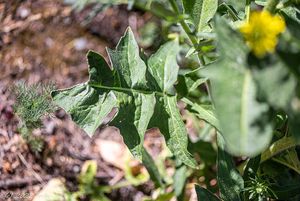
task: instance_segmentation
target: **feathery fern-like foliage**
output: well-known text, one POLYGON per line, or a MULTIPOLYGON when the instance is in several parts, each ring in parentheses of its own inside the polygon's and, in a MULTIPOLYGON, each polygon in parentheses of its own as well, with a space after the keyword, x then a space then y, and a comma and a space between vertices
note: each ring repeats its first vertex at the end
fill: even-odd
POLYGON ((52 102, 49 96, 50 92, 55 88, 53 84, 35 84, 29 85, 24 82, 19 82, 13 86, 12 90, 16 98, 16 102, 14 106, 14 110, 18 117, 20 118, 21 122, 19 127, 19 131, 22 136, 30 146, 32 150, 37 152, 41 151, 43 146, 43 142, 41 138, 36 137, 32 134, 33 130, 42 127, 42 117, 50 114, 55 111, 55 106, 52 102))

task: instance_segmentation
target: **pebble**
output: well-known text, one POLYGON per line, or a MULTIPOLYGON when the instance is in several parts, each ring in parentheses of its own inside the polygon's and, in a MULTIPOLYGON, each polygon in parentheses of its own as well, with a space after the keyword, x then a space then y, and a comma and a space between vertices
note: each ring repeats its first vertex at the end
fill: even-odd
POLYGON ((87 45, 88 42, 86 38, 80 37, 82 38, 78 38, 74 40, 74 47, 77 51, 81 51, 85 49, 86 49, 87 45))

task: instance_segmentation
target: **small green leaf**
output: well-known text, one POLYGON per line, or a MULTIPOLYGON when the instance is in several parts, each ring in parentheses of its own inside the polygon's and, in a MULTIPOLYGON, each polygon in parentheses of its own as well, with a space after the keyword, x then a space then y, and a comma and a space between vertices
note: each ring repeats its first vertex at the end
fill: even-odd
POLYGON ((236 201, 242 201, 242 199, 240 195, 244 187, 244 182, 242 177, 236 169, 232 158, 225 150, 225 146, 226 146, 225 142, 223 138, 219 133, 217 137, 218 149, 218 156, 217 160, 218 176, 217 174, 218 183, 220 191, 221 198, 225 200, 236 201))
POLYGON ((178 73, 179 67, 176 60, 176 57, 179 51, 179 45, 177 41, 171 41, 160 47, 160 49, 154 54, 149 58, 148 63, 150 75, 148 76, 152 76, 155 81, 156 82, 150 82, 157 91, 166 92, 171 92, 171 94, 174 90, 173 84, 176 82, 178 73), (155 84, 157 84, 160 86, 155 86, 155 84))
POLYGON ((277 162, 290 168, 299 174, 300 174, 300 162, 296 151, 295 148, 291 148, 291 149, 286 150, 282 153, 277 156, 273 157, 272 160, 277 162))
POLYGON ((284 152, 283 151, 296 146, 298 144, 293 137, 284 137, 271 144, 270 146, 267 150, 262 153, 261 158, 261 162, 263 162, 282 152, 284 152))
POLYGON ((221 200, 212 193, 208 190, 199 186, 200 185, 195 185, 195 189, 197 194, 198 201, 219 201, 221 200))
POLYGON ((95 179, 95 177, 97 173, 97 163, 98 162, 90 160, 92 161, 87 161, 83 164, 79 178, 80 184, 83 185, 93 186, 95 179))
POLYGON ((199 69, 195 69, 195 70, 188 72, 180 73, 178 76, 178 82, 175 87, 177 92, 178 93, 180 97, 187 97, 191 95, 191 93, 192 93, 197 90, 199 86, 207 81, 207 78, 199 78, 197 74, 198 74, 199 69))
POLYGON ((89 67, 89 83, 92 84, 100 84, 104 86, 107 86, 112 87, 114 84, 114 76, 111 69, 110 68, 103 57, 97 53, 93 51, 89 51, 87 55, 87 60, 89 67))
MULTIPOLYGON (((135 172, 133 170, 131 165, 129 159, 126 163, 124 170, 124 174, 125 178, 130 184, 134 186, 138 186, 148 181, 149 180, 149 176, 148 172, 143 171, 135 172), (136 174, 137 173, 139 174, 136 174)), ((115 188, 119 185, 117 183, 115 188)))
POLYGON ((259 155, 253 158, 249 158, 246 166, 244 171, 243 178, 245 182, 246 184, 248 180, 249 182, 251 177, 252 179, 254 175, 255 177, 256 172, 258 171, 261 159, 261 155, 259 155))
POLYGON ((164 187, 163 179, 160 174, 158 169, 154 161, 145 148, 144 150, 143 148, 143 164, 146 168, 149 174, 151 179, 154 183, 156 187, 164 187))
POLYGON ((173 177, 174 183, 173 182, 174 190, 176 197, 181 197, 183 194, 184 196, 185 186, 187 178, 189 175, 187 171, 187 167, 184 165, 181 166, 176 168, 175 173, 173 177))
POLYGON ((206 27, 208 22, 212 19, 215 14, 217 10, 218 4, 218 0, 182 0, 185 12, 185 13, 190 15, 192 19, 197 30, 200 32, 206 27))
MULTIPOLYGON (((261 155, 259 155, 253 158, 249 158, 247 162, 246 166, 244 170, 243 176, 244 182, 244 188, 247 189, 251 188, 253 186, 252 181, 255 180, 256 180, 257 171, 258 171, 260 165, 261 155)), ((250 192, 246 190, 244 192, 244 196, 245 200, 249 200, 247 199, 245 199, 250 197, 250 192)))

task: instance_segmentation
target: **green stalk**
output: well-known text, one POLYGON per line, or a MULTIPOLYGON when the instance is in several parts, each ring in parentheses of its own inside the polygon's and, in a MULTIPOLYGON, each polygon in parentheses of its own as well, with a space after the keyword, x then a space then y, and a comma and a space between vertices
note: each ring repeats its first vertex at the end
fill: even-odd
POLYGON ((235 21, 241 20, 240 19, 232 9, 232 8, 228 6, 228 5, 224 3, 224 4, 221 5, 225 6, 229 14, 233 19, 235 21))
POLYGON ((246 21, 249 22, 250 17, 251 5, 252 0, 246 0, 245 13, 246 17, 246 21))
POLYGON ((279 4, 280 0, 269 0, 267 3, 267 4, 264 9, 265 10, 266 10, 274 14, 276 11, 276 6, 279 4))
POLYGON ((175 0, 169 0, 170 3, 174 11, 178 14, 180 14, 180 11, 175 0))
MULTIPOLYGON (((193 45, 194 49, 199 53, 197 55, 199 60, 200 66, 204 66, 205 65, 205 61, 203 56, 202 56, 200 52, 198 52, 198 46, 199 46, 198 42, 197 37, 194 36, 190 28, 183 18, 180 22, 181 25, 183 29, 188 36, 193 45)), ((169 0, 170 3, 174 11, 179 15, 180 15, 180 11, 175 0, 169 0)), ((208 81, 207 81, 204 83, 210 100, 212 100, 212 97, 210 91, 210 87, 208 81)))
MULTIPOLYGON (((183 29, 187 35, 190 41, 192 42, 193 46, 197 52, 198 46, 198 41, 196 37, 193 34, 190 28, 183 18, 179 23, 180 23, 183 29)), ((171 5, 173 10, 179 15, 180 15, 180 11, 175 0, 169 0, 169 1, 171 5)), ((198 60, 199 58, 200 65, 205 65, 205 62, 203 57, 199 52, 198 54, 198 60)))

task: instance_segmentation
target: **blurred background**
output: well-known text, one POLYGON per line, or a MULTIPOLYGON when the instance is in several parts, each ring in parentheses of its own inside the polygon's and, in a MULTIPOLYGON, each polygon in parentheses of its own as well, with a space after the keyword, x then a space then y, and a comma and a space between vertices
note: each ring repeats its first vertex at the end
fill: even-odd
MULTIPOLYGON (((1 0, 0 5, 0 196, 0 200, 63 200, 61 197, 50 199, 51 193, 58 191, 64 194, 78 193, 79 200, 124 200, 128 201, 153 200, 175 200, 175 194, 181 194, 186 178, 190 178, 185 192, 187 200, 196 200, 193 182, 201 182, 213 189, 216 185, 215 177, 205 178, 200 175, 193 177, 188 177, 195 173, 184 168, 177 172, 174 162, 164 162, 169 155, 165 147, 164 140, 157 130, 153 129, 147 132, 144 145, 155 160, 166 181, 174 187, 163 189, 156 189, 144 167, 129 154, 117 129, 112 127, 102 128, 91 138, 76 126, 70 119, 63 110, 58 110, 52 115, 43 118, 42 128, 33 130, 33 135, 40 138, 42 144, 37 151, 33 150, 20 135, 19 127, 20 123, 18 116, 14 114, 14 107, 15 97, 11 91, 12 86, 17 82, 23 81, 30 85, 38 83, 55 83, 56 88, 65 88, 86 81, 88 77, 87 65, 85 56, 89 49, 99 52, 107 58, 105 47, 114 48, 128 26, 132 28, 141 48, 148 54, 156 50, 159 45, 168 39, 165 29, 178 29, 170 23, 160 20, 152 14, 137 6, 131 7, 130 3, 125 5, 118 5, 111 1, 104 3, 97 3, 88 4, 88 1, 36 0, 1 0), (184 179, 183 184, 180 179, 184 179)), ((191 139, 196 138, 195 121, 182 110, 191 139)), ((216 154, 210 143, 203 142, 206 147, 208 163, 214 164, 216 154)), ((197 172, 201 175, 204 171, 212 173, 207 175, 214 175, 215 167, 212 165, 197 172)), ((197 127, 203 126, 198 120, 197 127)), ((209 132, 210 128, 205 128, 205 132, 209 132)))

